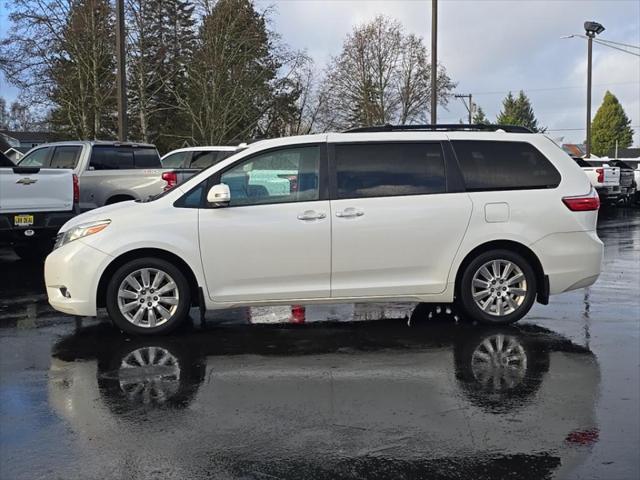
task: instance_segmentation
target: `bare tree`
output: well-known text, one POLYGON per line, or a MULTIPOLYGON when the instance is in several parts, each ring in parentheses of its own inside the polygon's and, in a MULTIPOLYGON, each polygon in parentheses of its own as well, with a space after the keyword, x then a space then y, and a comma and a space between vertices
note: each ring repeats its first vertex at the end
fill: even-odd
MULTIPOLYGON (((431 73, 426 49, 421 38, 411 34, 405 34, 399 22, 379 15, 370 23, 358 27, 346 37, 341 54, 333 59, 327 69, 325 80, 321 88, 324 101, 321 109, 324 128, 341 129, 357 126, 391 123, 411 123, 425 120, 429 112, 430 80, 431 73)), ((438 91, 441 105, 446 105, 450 94, 455 85, 448 76, 444 68, 440 67, 438 73, 438 91)))
POLYGON ((113 8, 108 0, 13 0, 9 17, 12 23, 12 27, 7 38, 0 43, 0 57, 13 58, 12 62, 2 62, 1 66, 7 78, 21 89, 24 98, 32 105, 40 105, 51 109, 51 124, 55 129, 80 138, 110 137, 113 131, 114 91, 113 56, 113 8))

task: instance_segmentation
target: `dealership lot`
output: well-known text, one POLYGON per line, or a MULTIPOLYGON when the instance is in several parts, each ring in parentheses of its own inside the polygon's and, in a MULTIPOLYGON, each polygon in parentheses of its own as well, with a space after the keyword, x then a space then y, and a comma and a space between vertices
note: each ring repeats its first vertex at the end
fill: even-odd
POLYGON ((288 319, 290 308, 210 312, 202 326, 196 311, 192 312, 193 323, 172 336, 140 339, 123 335, 99 320, 67 318, 47 306, 40 266, 24 263, 7 250, 0 251, 0 449, 0 478, 139 478, 597 478, 620 479, 639 477, 640 397, 640 209, 601 209, 598 234, 605 244, 604 271, 595 286, 552 298, 549 306, 536 305, 526 318, 514 326, 495 328, 470 324, 435 308, 408 319, 372 320, 380 315, 400 317, 410 313, 412 305, 377 305, 307 310, 308 325, 250 325, 288 319), (490 355, 501 348, 509 356, 490 355))

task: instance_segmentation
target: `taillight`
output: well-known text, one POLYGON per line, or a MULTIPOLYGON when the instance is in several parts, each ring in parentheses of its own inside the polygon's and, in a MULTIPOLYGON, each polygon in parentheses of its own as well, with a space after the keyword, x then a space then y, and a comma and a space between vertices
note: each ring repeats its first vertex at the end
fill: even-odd
POLYGON ((166 172, 162 173, 162 178, 167 184, 164 188, 165 191, 172 189, 173 187, 177 185, 178 181, 178 177, 176 172, 166 172))
POLYGON ((79 203, 80 195, 79 182, 78 178, 76 174, 73 174, 72 179, 73 177, 73 203, 75 204, 79 203))
POLYGON ((562 202, 572 211, 591 211, 598 210, 600 206, 600 202, 599 197, 597 192, 592 188, 589 194, 581 196, 563 197, 562 202))
POLYGON ((604 181, 604 169, 602 168, 596 168, 597 178, 597 182, 599 183, 603 183, 604 181))

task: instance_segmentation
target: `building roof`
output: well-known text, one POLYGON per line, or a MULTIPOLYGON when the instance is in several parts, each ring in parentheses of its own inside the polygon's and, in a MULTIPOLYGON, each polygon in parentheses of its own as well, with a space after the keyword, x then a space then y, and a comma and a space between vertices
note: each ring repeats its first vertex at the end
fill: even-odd
POLYGON ((34 131, 18 131, 0 130, 0 134, 2 134, 12 138, 20 142, 21 143, 25 142, 26 143, 32 142, 33 143, 44 143, 48 141, 53 138, 54 134, 50 132, 34 131))

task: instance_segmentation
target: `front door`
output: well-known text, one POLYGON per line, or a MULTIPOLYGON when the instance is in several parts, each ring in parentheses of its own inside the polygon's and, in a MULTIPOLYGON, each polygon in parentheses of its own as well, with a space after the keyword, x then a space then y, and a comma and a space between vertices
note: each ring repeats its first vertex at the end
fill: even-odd
POLYGON ((199 235, 201 254, 209 296, 213 301, 239 303, 330 297, 330 228, 329 201, 320 199, 320 172, 322 146, 318 145, 304 145, 271 150, 243 159, 222 173, 219 181, 228 185, 231 193, 231 201, 228 207, 201 209, 199 213, 199 235))
POLYGON ((335 144, 331 175, 334 185, 331 198, 332 226, 332 297, 406 296, 441 293, 445 290, 452 261, 465 233, 472 210, 472 203, 466 193, 447 193, 443 150, 439 142, 335 144))

